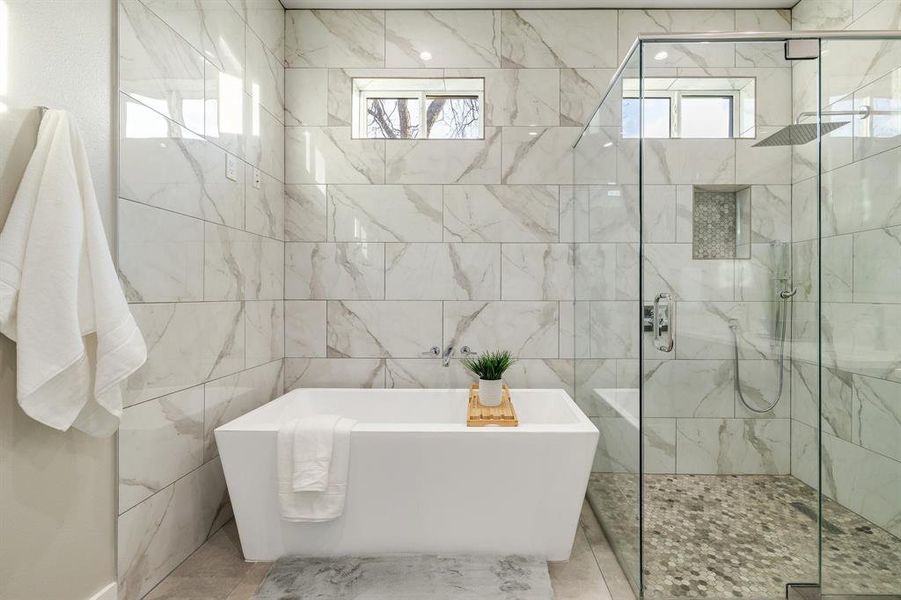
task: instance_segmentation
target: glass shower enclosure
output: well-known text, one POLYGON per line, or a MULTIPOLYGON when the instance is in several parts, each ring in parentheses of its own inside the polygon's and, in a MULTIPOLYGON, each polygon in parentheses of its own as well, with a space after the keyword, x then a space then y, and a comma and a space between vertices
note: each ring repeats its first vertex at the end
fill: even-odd
POLYGON ((635 592, 647 598, 783 598, 789 584, 816 586, 822 595, 901 595, 901 31, 643 35, 635 42, 574 150, 574 182, 570 199, 575 239, 575 389, 577 401, 601 431, 587 498, 635 592))

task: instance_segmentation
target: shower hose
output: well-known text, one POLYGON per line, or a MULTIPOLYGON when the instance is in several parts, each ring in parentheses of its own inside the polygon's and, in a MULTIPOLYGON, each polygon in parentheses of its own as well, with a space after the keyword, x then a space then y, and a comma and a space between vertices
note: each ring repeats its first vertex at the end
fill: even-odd
POLYGON ((775 399, 763 409, 754 407, 745 399, 742 389, 740 374, 738 328, 740 323, 735 319, 729 319, 729 326, 732 333, 734 345, 734 365, 735 375, 734 386, 737 396, 746 408, 755 413, 762 414, 771 411, 781 399, 784 383, 784 370, 786 327, 787 320, 785 314, 793 296, 797 293, 797 289, 780 292, 781 302, 777 316, 777 327, 779 327, 780 346, 778 372, 778 385, 775 399))

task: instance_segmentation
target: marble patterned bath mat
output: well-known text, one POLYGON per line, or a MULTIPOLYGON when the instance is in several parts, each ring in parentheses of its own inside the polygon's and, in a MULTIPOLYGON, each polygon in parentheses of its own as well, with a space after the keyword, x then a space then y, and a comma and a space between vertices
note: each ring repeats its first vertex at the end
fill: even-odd
POLYGON ((386 600, 390 599, 471 600, 552 600, 552 590, 546 561, 536 558, 513 556, 496 557, 405 555, 391 555, 379 557, 313 558, 301 557, 286 557, 278 560, 262 583, 256 595, 255 600, 386 600))

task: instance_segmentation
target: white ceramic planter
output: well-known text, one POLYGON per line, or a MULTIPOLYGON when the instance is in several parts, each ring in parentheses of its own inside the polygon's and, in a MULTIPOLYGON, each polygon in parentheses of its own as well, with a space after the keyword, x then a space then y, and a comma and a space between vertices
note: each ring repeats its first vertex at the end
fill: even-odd
POLYGON ((502 389, 503 383, 501 379, 497 380, 487 380, 479 379, 479 402, 485 406, 496 406, 500 405, 502 397, 502 389))

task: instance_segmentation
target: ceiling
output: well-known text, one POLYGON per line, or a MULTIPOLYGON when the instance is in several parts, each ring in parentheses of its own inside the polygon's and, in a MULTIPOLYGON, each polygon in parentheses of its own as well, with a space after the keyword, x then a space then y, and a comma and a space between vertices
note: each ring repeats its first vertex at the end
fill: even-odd
POLYGON ((287 9, 295 8, 346 9, 350 8, 369 9, 454 9, 495 8, 631 8, 640 9, 655 8, 674 9, 697 8, 790 8, 799 0, 280 0, 287 9))

